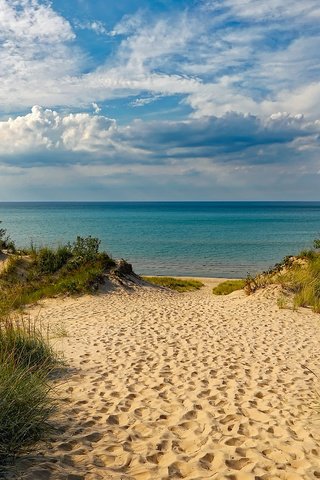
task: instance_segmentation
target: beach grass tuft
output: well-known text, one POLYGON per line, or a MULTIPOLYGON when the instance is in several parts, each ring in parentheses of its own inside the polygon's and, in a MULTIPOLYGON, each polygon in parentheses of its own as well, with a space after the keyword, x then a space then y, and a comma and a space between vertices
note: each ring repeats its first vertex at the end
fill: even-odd
POLYGON ((236 280, 227 280, 221 283, 217 286, 213 288, 213 294, 218 295, 227 295, 235 291, 240 290, 244 288, 246 283, 245 280, 239 279, 240 280, 234 279, 236 280))
POLYGON ((54 398, 52 384, 49 380, 50 373, 59 362, 48 341, 46 332, 34 322, 22 320, 5 319, 0 322, 0 463, 5 464, 19 454, 32 450, 39 442, 47 440, 52 431, 52 427, 49 420, 56 407, 56 402, 54 398))
POLYGON ((203 285, 203 283, 197 280, 191 279, 182 279, 171 277, 141 277, 146 281, 155 285, 165 287, 177 291, 181 293, 183 292, 192 291, 200 289, 203 285))

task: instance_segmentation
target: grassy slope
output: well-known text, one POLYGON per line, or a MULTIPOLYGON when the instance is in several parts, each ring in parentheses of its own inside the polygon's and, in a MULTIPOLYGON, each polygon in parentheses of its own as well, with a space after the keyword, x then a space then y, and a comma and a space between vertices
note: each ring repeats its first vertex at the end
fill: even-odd
POLYGON ((241 280, 228 280, 221 283, 217 286, 213 288, 213 293, 216 295, 227 295, 237 290, 243 289, 245 286, 246 282, 247 281, 239 279, 241 280))
POLYGON ((166 287, 176 291, 181 292, 193 291, 199 289, 203 286, 203 283, 197 280, 191 279, 179 279, 171 277, 141 277, 146 281, 151 283, 155 285, 166 287))
POLYGON ((304 306, 311 307, 315 312, 320 313, 320 252, 311 250, 305 251, 295 257, 286 257, 282 263, 278 264, 267 272, 250 279, 246 280, 246 289, 248 293, 254 292, 256 290, 270 284, 277 284, 282 286, 284 290, 291 292, 294 296, 293 302, 295 307, 304 306))
POLYGON ((91 292, 95 291, 103 280, 103 276, 106 270, 114 265, 114 261, 104 254, 98 254, 94 260, 88 260, 78 264, 68 262, 56 271, 52 272, 44 272, 39 269, 39 265, 37 257, 31 258, 30 257, 12 256, 8 267, 0 275, 0 315, 6 314, 13 310, 28 304, 34 303, 43 298, 69 293, 72 294, 91 292))

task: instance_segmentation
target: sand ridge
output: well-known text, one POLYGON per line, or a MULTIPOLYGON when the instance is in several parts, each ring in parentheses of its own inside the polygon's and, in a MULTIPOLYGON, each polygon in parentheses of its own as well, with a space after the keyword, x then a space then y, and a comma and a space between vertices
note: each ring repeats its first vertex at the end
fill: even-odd
POLYGON ((318 382, 319 364, 320 317, 305 309, 295 311, 278 309, 272 288, 248 297, 242 292, 236 292, 226 297, 214 297, 211 292, 212 282, 206 280, 206 287, 197 292, 181 294, 153 288, 139 288, 90 297, 45 301, 40 315, 50 321, 52 327, 65 329, 69 336, 54 340, 63 351, 72 372, 59 387, 61 402, 60 430, 51 445, 38 454, 17 463, 19 478, 30 480, 97 480, 101 479, 162 480, 172 479, 289 480, 320 478, 320 414, 316 411, 318 382))

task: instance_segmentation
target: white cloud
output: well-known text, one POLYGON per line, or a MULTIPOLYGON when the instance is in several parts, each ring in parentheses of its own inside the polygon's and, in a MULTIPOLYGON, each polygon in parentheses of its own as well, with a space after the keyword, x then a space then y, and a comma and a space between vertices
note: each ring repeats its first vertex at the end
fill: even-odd
POLYGON ((75 36, 69 23, 62 17, 57 14, 52 8, 50 4, 42 4, 35 0, 2 0, 0 4, 0 38, 6 42, 12 42, 16 44, 17 40, 24 42, 32 42, 35 40, 40 40, 44 42, 52 43, 61 42, 74 39, 75 36))
POLYGON ((320 121, 309 122, 301 115, 293 116, 287 113, 276 113, 265 119, 239 113, 229 113, 221 117, 214 117, 181 121, 161 121, 145 122, 137 120, 128 125, 120 126, 114 120, 101 115, 84 113, 62 114, 52 110, 34 106, 29 114, 0 122, 0 156, 2 163, 21 164, 27 167, 36 164, 48 165, 59 162, 60 157, 65 163, 100 164, 108 163, 152 165, 171 164, 183 170, 187 159, 197 162, 202 159, 215 163, 233 163, 241 165, 294 162, 300 152, 308 150, 312 161, 316 158, 319 150, 318 139, 320 132, 320 121))
MULTIPOLYGON (((231 110, 267 116, 282 109, 294 113, 304 113, 316 119, 317 113, 318 84, 320 59, 319 38, 313 30, 317 25, 317 0, 308 0, 303 3, 293 0, 284 7, 282 0, 273 0, 267 3, 256 0, 241 1, 235 0, 205 1, 201 8, 194 8, 167 16, 152 18, 141 12, 125 17, 111 32, 118 44, 113 53, 98 68, 84 72, 87 57, 74 47, 75 35, 69 23, 54 11, 50 4, 41 4, 36 0, 2 0, 0 10, 0 34, 3 44, 0 48, 1 78, 0 102, 5 111, 27 108, 35 104, 48 106, 88 107, 115 98, 125 98, 142 95, 130 104, 137 107, 163 95, 182 95, 193 110, 193 117, 221 115, 231 110), (229 22, 240 17, 248 23, 232 26, 229 22), (308 28, 302 29, 303 21, 308 28), (208 14, 207 8, 214 9, 208 14), (272 45, 273 38, 278 40, 272 45)), ((103 34, 105 26, 97 20, 86 26, 103 34)))
POLYGON ((101 112, 101 109, 96 102, 93 102, 92 105, 93 108, 95 113, 98 114, 101 112))
POLYGON ((160 98, 161 98, 161 95, 155 95, 151 97, 138 98, 134 100, 131 104, 134 107, 142 107, 146 105, 150 104, 156 101, 160 98))
POLYGON ((94 21, 82 23, 83 22, 75 22, 75 26, 80 29, 89 30, 93 30, 96 34, 101 35, 105 35, 109 34, 105 26, 101 21, 95 20, 94 21))
POLYGON ((255 22, 268 20, 269 19, 280 22, 284 19, 300 18, 309 19, 313 22, 315 18, 320 16, 320 9, 318 0, 306 0, 302 2, 298 0, 271 0, 267 2, 263 0, 205 0, 203 3, 203 8, 213 11, 223 8, 228 8, 228 14, 232 14, 241 18, 254 20, 255 22))
POLYGON ((41 4, 36 0, 0 0, 0 62, 1 66, 0 75, 1 86, 0 93, 0 102, 4 111, 8 111, 27 107, 40 102, 44 104, 62 103, 63 94, 63 83, 78 70, 82 60, 82 56, 70 46, 75 37, 70 24, 53 10, 50 4, 41 4))
POLYGON ((115 121, 108 118, 96 115, 92 116, 86 113, 60 115, 55 111, 38 106, 34 106, 29 114, 13 118, 0 122, 0 155, 52 151, 67 151, 98 152, 112 142, 110 139, 112 131, 115 127, 115 121))

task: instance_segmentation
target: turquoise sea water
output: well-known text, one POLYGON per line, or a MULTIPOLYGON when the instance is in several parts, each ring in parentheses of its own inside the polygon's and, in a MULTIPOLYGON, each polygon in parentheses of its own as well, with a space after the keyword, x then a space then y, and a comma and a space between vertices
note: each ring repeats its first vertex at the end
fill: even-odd
POLYGON ((0 219, 19 247, 30 246, 31 241, 37 245, 54 245, 73 240, 77 235, 86 236, 90 235, 99 237, 102 241, 102 247, 116 258, 124 258, 132 263, 136 272, 142 274, 229 277, 242 277, 249 273, 253 274, 274 264, 288 254, 294 254, 305 248, 310 247, 314 238, 320 237, 320 202, 171 202, 139 203, 135 202, 113 203, 71 203, 0 203, 0 219))

